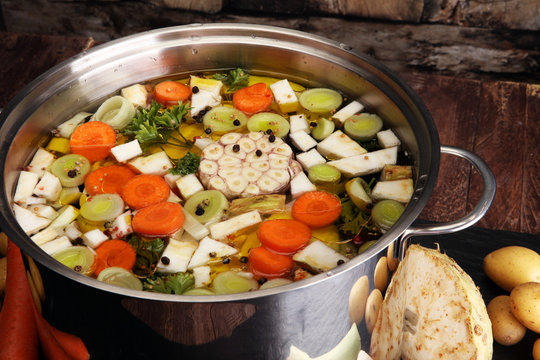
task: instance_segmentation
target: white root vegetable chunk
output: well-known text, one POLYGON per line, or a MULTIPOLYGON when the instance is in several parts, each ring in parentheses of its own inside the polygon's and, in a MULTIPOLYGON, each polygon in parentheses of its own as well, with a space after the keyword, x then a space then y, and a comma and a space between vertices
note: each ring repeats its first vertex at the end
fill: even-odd
POLYGON ((194 268, 193 269, 193 273, 195 282, 194 287, 196 288, 205 287, 211 284, 211 279, 210 272, 211 270, 209 266, 199 266, 194 268))
POLYGON ((290 127, 290 134, 300 131, 306 132, 308 135, 310 132, 310 128, 304 114, 300 114, 296 115, 292 115, 289 117, 290 127))
POLYGON ((349 177, 361 176, 379 172, 385 167, 383 166, 388 164, 392 165, 397 163, 397 147, 393 147, 391 148, 374 151, 366 154, 341 159, 328 162, 328 164, 338 169, 343 174, 349 177))
POLYGON ((257 209, 249 212, 236 216, 222 222, 217 223, 210 225, 210 231, 212 238, 219 240, 226 239, 228 235, 234 234, 236 232, 259 223, 263 220, 262 219, 257 209))
POLYGON ((122 214, 117 217, 112 223, 110 229, 111 238, 117 239, 121 239, 134 232, 131 224, 132 220, 132 214, 130 209, 122 214))
POLYGON ((30 235, 35 233, 48 226, 51 222, 51 220, 43 217, 38 216, 31 211, 16 204, 14 204, 13 207, 15 217, 21 227, 26 234, 30 235))
POLYGON ((50 225, 52 227, 58 230, 62 230, 65 228, 77 218, 79 214, 79 210, 71 205, 67 205, 58 210, 58 215, 50 225))
POLYGON ((202 138, 200 137, 196 139, 194 145, 201 150, 202 150, 206 147, 215 142, 210 138, 202 138))
POLYGON ((111 148, 111 152, 118 162, 124 162, 132 159, 143 154, 142 149, 140 146, 139 141, 135 139, 129 142, 111 148))
POLYGON ((297 252, 293 257, 294 260, 308 265, 312 268, 321 271, 327 271, 334 268, 341 263, 349 260, 346 257, 329 247, 321 241, 317 240, 311 243, 303 249, 297 252))
POLYGON ((172 191, 170 191, 168 199, 165 201, 176 203, 181 203, 184 201, 179 197, 172 191))
POLYGON ((29 165, 25 168, 26 170, 36 174, 40 179, 44 173, 51 165, 55 160, 55 158, 53 154, 39 147, 37 151, 34 155, 29 165))
POLYGON ((47 227, 34 235, 30 238, 39 246, 40 246, 60 236, 61 232, 57 231, 57 229, 51 227, 47 227))
POLYGON ((198 246, 198 242, 186 241, 182 241, 171 239, 169 239, 169 243, 163 253, 160 261, 158 262, 157 269, 160 272, 168 273, 185 272, 192 256, 198 246))
POLYGON ((332 117, 337 124, 338 126, 342 126, 347 119, 352 116, 360 112, 364 109, 364 105, 363 105, 357 101, 352 101, 352 102, 348 104, 334 114, 332 117))
POLYGON ((203 225, 198 221, 188 212, 183 209, 184 216, 184 220, 183 229, 192 236, 194 240, 200 240, 209 235, 209 229, 203 225))
POLYGON ((179 191, 183 198, 187 200, 188 198, 197 193, 204 190, 203 186, 195 174, 189 174, 179 178, 176 182, 179 191))
POLYGON ((41 248, 43 251, 50 255, 52 255, 57 252, 70 247, 73 246, 71 242, 67 236, 62 236, 58 238, 57 238, 42 245, 41 248))
POLYGON ((391 129, 387 129, 379 132, 376 134, 378 141, 379 145, 383 147, 384 148, 391 148, 389 147, 399 146, 401 143, 399 139, 393 132, 391 129))
POLYGON ((294 146, 300 150, 305 152, 316 146, 317 146, 317 141, 305 132, 303 131, 298 131, 293 133, 292 134, 291 132, 289 136, 294 146))
POLYGON ((309 150, 309 151, 297 154, 296 156, 296 160, 302 165, 303 169, 307 170, 313 166, 326 163, 326 159, 315 149, 314 149, 309 150))
POLYGON ((395 200, 403 203, 407 203, 411 198, 413 194, 414 190, 414 185, 412 179, 402 179, 398 180, 386 181, 381 181, 377 182, 371 193, 374 200, 378 200, 387 199, 395 200))
POLYGON ((270 85, 270 88, 273 93, 275 101, 278 105, 281 111, 284 113, 292 112, 297 110, 299 106, 298 99, 295 93, 287 79, 283 79, 276 82, 270 85))
POLYGON ((105 241, 109 239, 109 237, 100 230, 98 229, 94 229, 82 234, 83 243, 89 247, 93 249, 97 248, 100 245, 105 241))
POLYGON ((32 211, 37 215, 48 219, 53 220, 57 217, 58 214, 56 210, 51 206, 43 204, 37 204, 29 207, 28 209, 32 211))
POLYGON ((43 175, 33 191, 34 195, 41 196, 53 202, 57 200, 59 197, 62 189, 62 185, 58 177, 47 171, 45 171, 43 175))
POLYGON ((188 269, 193 269, 200 266, 208 264, 210 261, 224 257, 236 254, 238 250, 224 243, 213 239, 209 237, 204 237, 200 242, 188 265, 188 269))
POLYGON ((196 116, 207 107, 213 107, 219 105, 221 101, 220 91, 223 84, 220 80, 208 79, 195 76, 190 76, 190 86, 192 90, 195 86, 199 89, 191 95, 191 116, 196 116))
POLYGON ((327 137, 317 145, 318 152, 327 158, 332 159, 338 159, 350 157, 364 154, 368 151, 363 148, 355 141, 345 134, 339 129, 327 137))
MULTIPOLYGON (((82 236, 82 232, 81 232, 77 222, 73 221, 64 229, 64 233, 70 240, 74 240, 81 237, 82 236)), ((56 232, 56 229, 53 230, 56 232)))
POLYGON ((134 85, 121 89, 121 96, 125 98, 135 106, 146 107, 148 97, 148 93, 145 87, 141 84, 134 84, 134 85))
POLYGON ((39 180, 38 175, 32 172, 26 171, 21 171, 18 180, 16 189, 13 200, 17 203, 23 205, 26 203, 26 199, 32 196, 34 188, 35 188, 39 180))
POLYGON ((141 173, 146 174, 150 174, 162 176, 167 174, 168 170, 173 167, 173 166, 168 156, 165 151, 161 151, 144 157, 138 157, 128 162, 130 165, 141 173))
POLYGON ((290 190, 292 198, 295 199, 305 193, 311 191, 315 191, 316 187, 308 178, 304 172, 300 172, 291 180, 290 185, 290 190))

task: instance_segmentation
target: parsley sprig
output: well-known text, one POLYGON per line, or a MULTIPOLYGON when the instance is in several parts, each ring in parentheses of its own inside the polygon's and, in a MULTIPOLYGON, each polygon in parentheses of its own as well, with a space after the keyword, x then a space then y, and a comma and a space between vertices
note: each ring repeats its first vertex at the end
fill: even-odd
POLYGON ((213 79, 222 81, 226 85, 228 86, 228 91, 233 92, 240 89, 248 86, 249 76, 242 68, 238 68, 229 71, 228 74, 222 74, 220 73, 214 74, 213 79))
POLYGON ((192 274, 186 273, 177 273, 173 274, 154 274, 154 276, 150 278, 145 279, 143 286, 145 290, 155 292, 170 294, 175 294, 179 295, 183 293, 194 285, 194 279, 192 274))
POLYGON ((192 142, 186 139, 179 130, 180 124, 189 111, 188 105, 181 102, 171 108, 164 108, 158 103, 154 101, 148 109, 139 106, 136 116, 132 120, 122 131, 123 134, 131 138, 136 138, 144 150, 148 149, 150 146, 158 144, 166 144, 189 148, 192 146, 192 142), (171 136, 173 133, 178 134, 181 139, 171 136))
POLYGON ((173 168, 169 169, 169 171, 171 174, 184 176, 193 173, 197 172, 200 162, 199 156, 188 151, 185 156, 175 161, 173 168))

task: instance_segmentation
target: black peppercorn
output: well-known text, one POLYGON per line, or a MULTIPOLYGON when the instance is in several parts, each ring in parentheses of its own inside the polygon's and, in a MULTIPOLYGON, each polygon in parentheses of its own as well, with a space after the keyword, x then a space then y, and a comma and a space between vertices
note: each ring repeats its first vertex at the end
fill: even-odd
POLYGON ((241 124, 240 120, 237 119, 233 121, 233 125, 238 126, 241 124))
POLYGON ((243 263, 247 263, 248 261, 248 257, 244 256, 240 257, 240 262, 243 263))
POLYGON ((240 145, 238 144, 234 144, 232 150, 235 152, 239 152, 240 150, 240 145))
POLYGON ((198 216, 202 216, 205 212, 203 208, 201 207, 197 207, 195 211, 195 214, 198 216))
POLYGON ((256 149, 256 156, 260 157, 261 155, 262 157, 262 152, 259 148, 257 151, 256 149))
POLYGON ((224 258, 222 261, 223 264, 229 264, 230 263, 230 259, 228 258, 224 258))
POLYGON ((192 94, 193 93, 195 94, 199 92, 199 88, 197 86, 193 86, 192 90, 192 94))
POLYGON ((269 142, 273 143, 276 139, 275 135, 271 134, 273 135, 270 135, 268 141, 269 139, 269 142))
POLYGON ((216 252, 210 252, 209 255, 209 257, 213 258, 216 257, 217 253, 216 255, 216 252))
POLYGON ((73 169, 69 170, 67 173, 68 177, 73 178, 77 176, 77 171, 73 169))
POLYGON ((317 125, 317 123, 315 122, 310 122, 310 126, 312 127, 316 127, 317 125))
POLYGON ((161 261, 164 265, 168 265, 170 264, 170 260, 167 256, 163 256, 162 258, 161 256, 161 261))
POLYGON ((273 133, 272 129, 267 129, 266 132, 266 134, 271 135, 273 133))
POLYGON ((265 283, 266 281, 267 283, 267 279, 263 277, 259 279, 257 280, 259 281, 257 281, 259 285, 261 285, 265 283))
POLYGON ((342 264, 345 262, 343 259, 341 259, 337 261, 337 265, 341 265, 342 264))
POLYGON ((211 128, 207 128, 204 130, 206 134, 210 134, 212 132, 211 128))

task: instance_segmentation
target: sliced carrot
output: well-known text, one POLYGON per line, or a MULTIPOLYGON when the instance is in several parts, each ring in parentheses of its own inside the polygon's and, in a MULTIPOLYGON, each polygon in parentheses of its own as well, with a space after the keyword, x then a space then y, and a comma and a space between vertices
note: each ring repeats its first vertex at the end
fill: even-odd
POLYGON ((251 249, 248 255, 251 271, 256 278, 262 278, 271 279, 273 278, 284 277, 290 274, 294 264, 292 257, 285 255, 277 254, 263 247, 260 247, 251 249))
POLYGON ((259 239, 264 247, 276 253, 284 255, 290 255, 301 249, 308 243, 311 237, 311 231, 309 227, 303 223, 299 221, 291 219, 275 219, 264 221, 260 226, 257 233, 259 239))
POLYGON ((172 234, 182 227, 184 223, 184 216, 182 208, 180 204, 165 201, 160 203, 154 204, 146 207, 138 211, 134 216, 132 220, 132 225, 135 232, 148 236, 162 236, 172 234))
POLYGON ((123 188, 128 181, 136 175, 130 168, 120 165, 111 165, 109 166, 101 167, 87 175, 85 182, 85 190, 91 195, 106 193, 108 194, 115 193, 120 194, 123 188))
POLYGON ((96 248, 97 260, 97 264, 94 273, 97 276, 104 269, 110 267, 121 267, 127 270, 131 270, 135 264, 136 258, 136 253, 133 247, 125 241, 117 239, 109 240, 104 242, 96 248))
POLYGON ((165 106, 169 105, 173 105, 180 101, 184 101, 190 98, 192 93, 190 87, 184 84, 174 81, 169 80, 157 84, 154 89, 154 96, 157 102, 165 106))
POLYGON ((273 101, 273 96, 271 90, 263 83, 257 83, 241 89, 235 92, 233 96, 233 104, 235 108, 249 115, 267 110, 273 101))
POLYGON ((313 228, 320 228, 332 224, 339 216, 341 212, 341 204, 339 200, 335 195, 322 191, 312 191, 301 195, 294 203, 292 209, 292 214, 293 218, 300 221, 313 228))
POLYGON ((138 209, 167 200, 170 194, 170 188, 163 178, 157 175, 145 174, 141 174, 132 178, 126 183, 121 192, 121 196, 123 199, 131 208, 138 209))
POLYGON ((112 127, 100 121, 89 121, 78 126, 74 131, 70 139, 70 148, 72 153, 85 156, 91 163, 105 158, 110 154, 110 149, 116 145, 116 133, 112 127))
POLYGON ((34 305, 28 282, 26 276, 26 272, 20 250, 11 240, 8 240, 7 255, 7 272, 5 298, 0 316, 0 359, 5 360, 15 360, 38 359, 38 341, 36 325, 34 318, 33 309, 34 305))

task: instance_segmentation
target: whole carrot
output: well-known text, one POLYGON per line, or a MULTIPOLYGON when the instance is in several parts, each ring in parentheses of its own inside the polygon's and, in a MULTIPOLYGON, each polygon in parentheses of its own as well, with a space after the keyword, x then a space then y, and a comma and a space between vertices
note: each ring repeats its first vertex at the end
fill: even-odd
POLYGON ((26 276, 26 272, 20 250, 11 240, 8 240, 7 257, 7 268, 6 291, 5 298, 0 317, 0 359, 5 360, 15 360, 38 359, 38 342, 37 331, 33 311, 34 305, 26 276))

